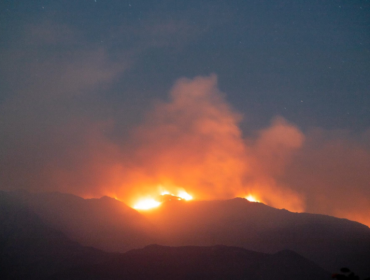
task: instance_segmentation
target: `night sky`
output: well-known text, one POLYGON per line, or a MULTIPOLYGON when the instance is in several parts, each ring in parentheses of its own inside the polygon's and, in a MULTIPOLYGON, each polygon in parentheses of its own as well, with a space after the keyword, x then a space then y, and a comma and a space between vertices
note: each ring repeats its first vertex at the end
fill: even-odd
POLYGON ((300 0, 208 1, 135 1, 115 0, 13 1, 1 0, 0 5, 0 188, 7 190, 24 189, 32 191, 63 191, 87 197, 113 195, 130 204, 131 198, 143 194, 159 184, 179 185, 200 199, 229 198, 254 192, 267 204, 280 208, 326 214, 353 219, 370 225, 370 55, 370 0, 307 1, 300 0))

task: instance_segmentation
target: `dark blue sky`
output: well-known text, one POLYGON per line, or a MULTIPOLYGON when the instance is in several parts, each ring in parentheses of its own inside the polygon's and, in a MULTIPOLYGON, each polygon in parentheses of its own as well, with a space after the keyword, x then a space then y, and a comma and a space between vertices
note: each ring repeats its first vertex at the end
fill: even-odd
MULTIPOLYGON (((105 64, 120 62, 127 65, 121 70, 114 73, 115 79, 97 94, 116 115, 121 106, 130 108, 127 118, 137 118, 141 110, 154 98, 164 98, 175 81, 181 77, 192 77, 214 73, 218 75, 220 89, 227 95, 227 99, 236 109, 244 114, 247 124, 256 128, 266 125, 274 115, 281 115, 304 129, 311 126, 318 126, 330 129, 351 129, 362 130, 370 127, 370 5, 369 1, 222 1, 91 1, 1 1, 1 50, 17 49, 28 53, 21 62, 7 61, 12 64, 20 63, 17 74, 27 76, 27 70, 23 69, 24 64, 31 65, 34 58, 66 61, 78 53, 101 49, 106 53, 105 64), (30 28, 50 28, 45 33, 32 37, 30 28), (45 36, 59 37, 50 42, 45 36)), ((2 75, 1 88, 1 102, 5 101, 16 90, 8 79, 2 75)), ((3 62, 1 72, 7 72, 9 66, 3 62)))

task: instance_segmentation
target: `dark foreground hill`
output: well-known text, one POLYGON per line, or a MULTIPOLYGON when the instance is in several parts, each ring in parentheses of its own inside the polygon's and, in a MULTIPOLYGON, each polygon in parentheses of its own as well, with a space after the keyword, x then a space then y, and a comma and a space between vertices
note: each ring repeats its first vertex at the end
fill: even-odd
POLYGON ((71 195, 57 193, 47 194, 34 194, 21 192, 7 193, 21 203, 36 213, 46 225, 62 232, 73 240, 85 245, 112 252, 126 252, 130 249, 143 247, 153 243, 169 246, 213 246, 219 244, 244 248, 250 250, 272 254, 285 250, 291 250, 316 263, 328 271, 337 271, 342 267, 349 267, 361 276, 370 276, 370 229, 366 226, 356 222, 323 215, 300 213, 294 213, 284 210, 279 210, 260 203, 253 203, 241 198, 222 201, 170 201, 165 203, 160 207, 152 211, 139 213, 123 203, 111 198, 106 197, 99 199, 84 199, 71 195))
POLYGON ((370 229, 366 226, 356 222, 322 215, 303 213, 293 213, 286 210, 279 210, 260 203, 255 203, 239 198, 230 200, 218 201, 195 201, 187 202, 177 201, 169 202, 154 210, 144 214, 158 229, 162 238, 159 243, 168 246, 204 245, 208 246, 218 244, 241 247, 252 250, 268 253, 274 253, 286 249, 294 251, 320 265, 329 271, 336 271, 341 267, 350 267, 361 275, 370 276, 370 229))
POLYGON ((105 251, 116 252, 124 252, 134 248, 139 248, 151 244, 156 243, 156 235, 154 227, 146 218, 133 209, 121 202, 112 198, 107 197, 103 197, 99 199, 84 199, 75 195, 58 193, 32 193, 20 191, 7 193, 14 199, 26 206, 39 216, 45 223, 58 230, 66 234, 67 236, 85 246, 91 246, 105 251))
POLYGON ((329 273, 295 253, 290 251, 284 251, 274 255, 259 253, 239 248, 222 246, 204 247, 184 247, 174 248, 155 245, 149 246, 143 249, 130 251, 124 254, 105 253, 96 249, 82 246, 70 240, 62 233, 46 224, 26 205, 5 193, 0 193, 0 279, 8 280, 25 279, 31 280, 54 279, 169 279, 286 279, 328 279, 329 273))
POLYGON ((72 269, 49 278, 53 280, 80 280, 84 279, 107 280, 125 279, 129 280, 160 279, 164 280, 181 279, 203 280, 212 279, 243 279, 256 280, 260 279, 271 280, 276 280, 280 279, 289 280, 313 280, 330 279, 330 274, 326 271, 295 253, 290 251, 285 251, 272 255, 264 254, 246 250, 241 248, 221 246, 203 247, 165 247, 156 245, 152 245, 143 249, 131 251, 103 264, 93 265, 89 265, 72 269))
POLYGON ((21 204, 10 197, 6 193, 0 192, 0 279, 17 280, 15 279, 39 280, 72 267, 85 264, 91 264, 103 262, 108 260, 115 255, 102 252, 93 248, 84 247, 70 240, 62 233, 45 224, 37 215, 27 207, 21 204))

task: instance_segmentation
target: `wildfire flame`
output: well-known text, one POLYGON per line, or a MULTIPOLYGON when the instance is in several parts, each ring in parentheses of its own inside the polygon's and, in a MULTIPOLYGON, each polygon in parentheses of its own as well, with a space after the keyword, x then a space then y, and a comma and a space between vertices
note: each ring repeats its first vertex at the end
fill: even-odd
POLYGON ((182 199, 186 200, 186 201, 194 199, 193 198, 193 197, 184 191, 180 191, 177 196, 181 198, 182 199))
POLYGON ((156 201, 155 199, 148 198, 139 201, 135 204, 133 208, 139 210, 148 210, 154 208, 155 208, 161 205, 161 202, 156 201))
POLYGON ((260 202, 260 201, 256 199, 253 195, 249 195, 244 198, 251 202, 260 202))
MULTIPOLYGON (((159 207, 163 202, 160 202, 155 199, 151 198, 146 198, 144 199, 140 199, 133 207, 134 209, 139 210, 148 210, 159 207)), ((193 199, 193 197, 185 191, 181 190, 179 190, 176 196, 168 191, 163 191, 159 194, 162 196, 170 196, 176 198, 178 198, 178 200, 183 200, 188 201, 193 199)))

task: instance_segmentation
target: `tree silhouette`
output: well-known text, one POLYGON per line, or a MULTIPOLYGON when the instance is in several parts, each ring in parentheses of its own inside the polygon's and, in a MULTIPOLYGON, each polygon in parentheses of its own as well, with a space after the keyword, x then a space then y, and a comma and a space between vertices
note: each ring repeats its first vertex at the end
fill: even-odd
MULTIPOLYGON (((332 278, 340 280, 360 280, 360 277, 353 272, 348 268, 346 267, 344 267, 340 269, 340 272, 342 273, 334 273, 332 276, 332 278)), ((370 280, 370 277, 367 278, 363 280, 370 280)))

